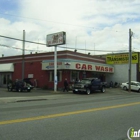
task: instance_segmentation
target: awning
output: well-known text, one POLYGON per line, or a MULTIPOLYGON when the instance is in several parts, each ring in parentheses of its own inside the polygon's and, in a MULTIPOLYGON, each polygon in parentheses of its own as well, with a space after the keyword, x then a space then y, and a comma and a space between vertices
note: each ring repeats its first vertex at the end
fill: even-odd
POLYGON ((0 72, 14 72, 14 64, 12 63, 8 63, 4 64, 0 64, 0 72))

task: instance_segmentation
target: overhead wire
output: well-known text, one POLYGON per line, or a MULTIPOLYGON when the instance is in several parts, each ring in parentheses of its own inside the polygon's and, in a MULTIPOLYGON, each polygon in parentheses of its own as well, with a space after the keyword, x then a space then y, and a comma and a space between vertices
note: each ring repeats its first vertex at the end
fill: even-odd
MULTIPOLYGON (((59 22, 55 21, 52 21, 40 19, 33 18, 20 16, 10 14, 6 14, 0 13, 0 14, 4 15, 17 17, 20 18, 24 18, 34 20, 42 21, 47 22, 51 22, 59 24, 57 23, 62 24, 74 26, 76 26, 89 28, 96 29, 94 27, 90 27, 86 26, 77 25, 66 23, 59 22)), ((19 41, 23 41, 24 40, 20 39, 4 36, 0 35, 0 37, 2 37, 15 40, 19 41)), ((47 44, 36 42, 26 40, 25 42, 36 44, 41 45, 45 45, 47 44)), ((88 51, 92 51, 107 52, 113 52, 111 51, 116 52, 118 51, 111 50, 113 51, 101 50, 89 50, 85 49, 88 51)), ((58 46, 61 48, 66 48, 67 47, 58 46)), ((76 48, 72 48, 68 47, 67 48, 71 49, 75 49, 76 48)), ((80 50, 86 50, 84 49, 77 49, 80 50)))
MULTIPOLYGON (((13 47, 8 45, 2 44, 0 44, 0 46, 7 47, 8 48, 17 49, 22 51, 23 49, 18 47, 13 47)), ((45 51, 43 50, 36 50, 24 49, 25 51, 34 52, 38 51, 39 52, 45 51)))
MULTIPOLYGON (((82 50, 86 51, 84 50, 88 51, 92 51, 105 52, 120 52, 120 50, 118 51, 119 50, 115 51, 117 50, 96 50, 84 49, 80 49, 81 48, 77 49, 80 50, 84 51, 82 50)), ((0 37, 1 37, 5 38, 19 41, 24 41, 21 39, 19 39, 11 37, 0 35, 0 37)), ((34 41, 23 40, 26 42, 36 44, 48 46, 47 45, 46 43, 32 42, 34 41)), ((62 48, 66 48, 64 49, 68 48, 66 49, 71 49, 75 50, 75 48, 71 47, 64 47, 60 45, 57 47, 62 48)), ((8 45, 0 44, 0 46, 10 47, 8 45)), ((15 47, 11 47, 11 48, 23 50, 23 49, 15 47)), ((33 50, 27 50, 26 48, 26 51, 35 51, 33 50)), ((127 51, 125 50, 121 50, 122 51, 127 51)))
MULTIPOLYGON (((21 39, 19 39, 11 37, 0 35, 0 37, 6 38, 19 41, 24 41, 21 39)), ((25 42, 36 44, 42 45, 46 45, 47 44, 36 42, 25 40, 25 42)))

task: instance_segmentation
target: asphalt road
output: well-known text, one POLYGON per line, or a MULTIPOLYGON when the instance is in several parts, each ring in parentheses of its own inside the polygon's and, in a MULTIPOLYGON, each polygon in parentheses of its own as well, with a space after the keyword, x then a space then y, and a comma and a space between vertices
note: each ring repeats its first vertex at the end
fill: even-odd
POLYGON ((0 140, 128 140, 127 133, 129 128, 133 127, 136 132, 140 129, 140 93, 134 92, 129 93, 120 89, 107 89, 106 93, 95 93, 90 95, 82 94, 74 94, 71 92, 67 93, 59 92, 55 93, 50 91, 44 91, 40 90, 36 91, 33 91, 25 96, 24 93, 9 93, 3 89, 4 90, 0 90, 0 140), (10 98, 9 94, 12 94, 10 98))

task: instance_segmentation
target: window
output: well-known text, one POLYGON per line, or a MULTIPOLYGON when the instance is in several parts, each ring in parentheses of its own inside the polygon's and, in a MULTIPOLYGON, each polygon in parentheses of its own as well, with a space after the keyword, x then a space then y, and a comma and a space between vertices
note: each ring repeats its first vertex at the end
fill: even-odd
POLYGON ((100 77, 100 73, 96 72, 92 72, 92 77, 100 78, 98 77, 100 77))
POLYGON ((3 84, 6 84, 6 75, 4 73, 3 78, 3 84))
POLYGON ((75 81, 77 77, 77 80, 79 80, 79 71, 71 71, 71 76, 70 77, 71 81, 75 81))
POLYGON ((0 80, 2 84, 3 85, 9 84, 8 83, 11 78, 11 75, 10 74, 2 73, 1 75, 1 79, 0 80))
MULTIPOLYGON (((58 82, 62 81, 62 71, 57 71, 57 80, 58 82)), ((52 82, 54 81, 54 71, 50 71, 50 74, 49 81, 52 82)))

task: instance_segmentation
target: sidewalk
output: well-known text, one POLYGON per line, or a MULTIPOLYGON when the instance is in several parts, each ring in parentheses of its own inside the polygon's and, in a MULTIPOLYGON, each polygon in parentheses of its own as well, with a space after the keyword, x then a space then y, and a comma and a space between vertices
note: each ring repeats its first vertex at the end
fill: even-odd
POLYGON ((68 92, 56 91, 56 92, 52 90, 46 90, 38 89, 34 89, 30 92, 22 91, 24 92, 16 92, 14 91, 10 92, 6 89, 8 88, 0 88, 0 103, 18 102, 34 101, 48 100, 49 99, 63 98, 65 95, 72 94, 71 90, 70 92, 68 92))
POLYGON ((67 96, 63 95, 59 94, 60 95, 51 95, 41 96, 27 97, 0 97, 0 104, 3 103, 7 103, 22 102, 35 101, 39 101, 53 99, 64 98, 67 96))
MULTIPOLYGON (((51 99, 66 98, 69 96, 73 96, 73 92, 72 91, 66 92, 60 91, 56 91, 56 92, 52 90, 35 89, 34 89, 30 92, 25 92, 27 91, 21 92, 14 92, 16 91, 10 92, 6 89, 8 88, 0 88, 0 103, 18 102, 34 101, 38 101, 51 99)), ((123 90, 119 88, 107 88, 106 93, 103 94, 109 95, 114 94, 119 95, 123 94, 127 94, 129 93, 128 92, 123 90)), ((128 94, 139 94, 136 92, 132 92, 130 93, 128 94)))

